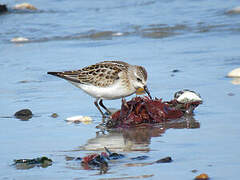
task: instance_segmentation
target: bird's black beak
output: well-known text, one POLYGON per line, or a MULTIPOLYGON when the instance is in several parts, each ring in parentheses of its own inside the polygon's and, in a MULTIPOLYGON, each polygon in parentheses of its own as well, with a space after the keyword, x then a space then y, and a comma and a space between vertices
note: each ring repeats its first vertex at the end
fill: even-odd
POLYGON ((147 86, 144 86, 144 89, 145 91, 148 95, 151 100, 152 100, 152 98, 148 89, 147 86))

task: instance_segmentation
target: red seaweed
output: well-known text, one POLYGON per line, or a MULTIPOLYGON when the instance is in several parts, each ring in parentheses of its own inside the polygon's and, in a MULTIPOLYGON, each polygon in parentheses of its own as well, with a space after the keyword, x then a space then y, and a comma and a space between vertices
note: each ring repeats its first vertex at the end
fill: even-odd
POLYGON ((147 97, 136 97, 131 100, 127 102, 125 99, 122 99, 122 104, 121 109, 112 115, 110 120, 107 123, 107 127, 111 128, 126 127, 134 127, 145 124, 150 124, 161 123, 167 120, 177 119, 182 117, 186 111, 187 113, 188 109, 190 113, 200 104, 200 102, 186 103, 185 104, 177 102, 176 100, 169 101, 163 102, 162 99, 150 99, 147 97))

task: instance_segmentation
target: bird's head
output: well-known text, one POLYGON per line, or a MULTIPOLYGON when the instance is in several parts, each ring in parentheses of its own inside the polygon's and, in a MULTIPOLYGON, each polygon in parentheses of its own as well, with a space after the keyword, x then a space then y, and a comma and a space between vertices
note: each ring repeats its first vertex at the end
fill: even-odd
POLYGON ((152 98, 149 91, 147 87, 147 72, 144 67, 140 66, 133 66, 132 69, 132 74, 130 75, 131 77, 132 84, 136 91, 136 94, 142 94, 147 93, 151 100, 152 98))

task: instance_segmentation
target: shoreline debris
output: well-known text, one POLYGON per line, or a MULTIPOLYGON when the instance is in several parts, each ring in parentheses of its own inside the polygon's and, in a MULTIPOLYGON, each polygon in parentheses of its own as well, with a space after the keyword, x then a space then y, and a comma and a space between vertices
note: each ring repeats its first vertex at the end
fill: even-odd
POLYGON ((187 90, 183 90, 175 93, 173 100, 169 101, 162 101, 162 99, 151 99, 147 97, 136 97, 129 101, 128 102, 124 99, 122 99, 122 105, 120 110, 113 114, 106 124, 107 128, 118 128, 135 127, 141 125, 150 125, 164 122, 168 120, 178 119, 182 117, 187 114, 188 115, 193 115, 194 110, 198 105, 202 103, 202 100, 199 94, 198 94, 193 91, 187 90))
POLYGON ((35 167, 40 167, 45 168, 49 166, 51 166, 53 161, 50 159, 44 156, 42 157, 31 159, 20 159, 14 160, 14 164, 13 165, 18 169, 29 169, 35 167))
MULTIPOLYGON (((104 147, 105 151, 106 152, 101 152, 100 154, 96 153, 87 155, 87 156, 80 158, 82 157, 66 157, 66 160, 69 161, 76 160, 80 160, 81 162, 81 166, 86 170, 95 169, 100 170, 100 174, 104 174, 108 172, 109 167, 108 163, 112 161, 112 160, 116 160, 121 159, 125 157, 125 155, 114 152, 111 152, 108 148, 104 147)), ((172 162, 172 158, 169 156, 152 162, 136 163, 130 163, 124 164, 129 167, 140 166, 151 165, 155 163, 168 163, 172 162)), ((148 156, 136 156, 138 157, 131 158, 129 159, 136 162, 137 161, 147 160, 148 156)))
POLYGON ((100 174, 105 174, 107 172, 108 168, 108 161, 113 160, 115 160, 123 158, 124 156, 123 154, 119 154, 114 152, 111 152, 108 148, 104 147, 104 148, 106 152, 102 152, 101 154, 94 153, 96 154, 91 154, 82 158, 78 158, 76 159, 82 160, 81 163, 81 164, 85 170, 93 169, 98 168, 100 170, 100 174))

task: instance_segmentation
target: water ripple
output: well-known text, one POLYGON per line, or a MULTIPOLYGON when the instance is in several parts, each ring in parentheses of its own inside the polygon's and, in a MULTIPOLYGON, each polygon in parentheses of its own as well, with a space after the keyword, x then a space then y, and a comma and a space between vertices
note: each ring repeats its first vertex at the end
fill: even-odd
MULTIPOLYGON (((23 43, 36 42, 58 41, 73 40, 92 40, 96 41, 105 40, 111 40, 114 38, 125 38, 129 36, 137 36, 142 38, 146 38, 157 39, 166 38, 191 33, 198 33, 221 32, 231 32, 240 33, 240 27, 239 29, 240 23, 233 26, 229 24, 225 24, 213 25, 200 22, 193 26, 191 26, 184 24, 178 24, 171 26, 164 24, 151 24, 147 26, 133 25, 129 26, 127 30, 123 31, 119 30, 120 31, 104 30, 104 31, 92 29, 84 32, 79 33, 75 33, 67 35, 59 35, 49 34, 41 36, 41 33, 42 32, 38 32, 40 36, 26 37, 21 37, 29 39, 23 43)), ((36 34, 38 30, 34 29, 33 35, 36 34)), ((16 30, 11 33, 15 34, 16 30)), ((32 31, 30 28, 28 31, 32 31)), ((4 35, 4 33, 0 33, 0 34, 4 35)), ((18 41, 22 43, 24 42, 18 41)), ((8 34, 9 36, 9 31, 8 34)))

